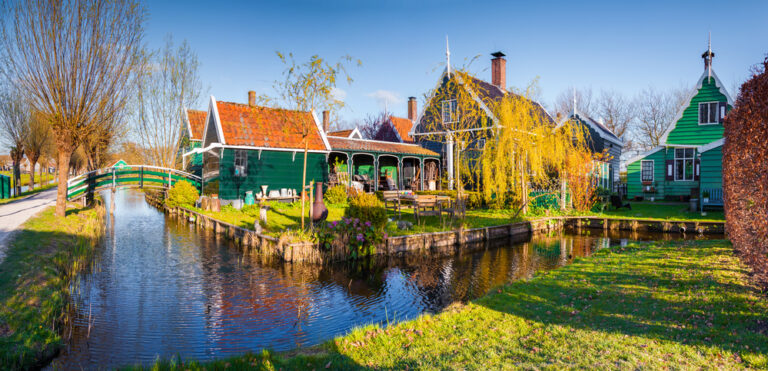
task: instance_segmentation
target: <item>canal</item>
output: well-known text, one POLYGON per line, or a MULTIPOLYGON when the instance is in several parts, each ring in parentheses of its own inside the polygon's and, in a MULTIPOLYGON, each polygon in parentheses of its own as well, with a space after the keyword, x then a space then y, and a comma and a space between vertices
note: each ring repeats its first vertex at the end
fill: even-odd
POLYGON ((74 288, 76 309, 71 337, 51 367, 70 369, 109 368, 140 363, 151 364, 156 358, 211 359, 267 348, 279 351, 315 345, 362 325, 406 320, 422 313, 439 311, 454 301, 466 301, 483 295, 492 287, 516 280, 531 278, 538 271, 553 269, 613 244, 625 244, 630 239, 657 239, 661 236, 591 235, 568 233, 528 238, 522 241, 496 241, 461 254, 442 257, 409 256, 321 266, 285 263, 246 253, 226 240, 171 218, 145 203, 142 193, 130 191, 115 193, 115 216, 108 219, 106 235, 96 254, 92 268, 80 276, 74 288))

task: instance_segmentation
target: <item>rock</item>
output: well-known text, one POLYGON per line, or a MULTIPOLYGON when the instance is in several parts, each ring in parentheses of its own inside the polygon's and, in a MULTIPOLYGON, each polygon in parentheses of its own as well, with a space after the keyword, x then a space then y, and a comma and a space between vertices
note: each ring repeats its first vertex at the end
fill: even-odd
POLYGON ((399 221, 398 220, 397 225, 398 229, 403 230, 409 230, 413 227, 413 223, 412 223, 408 221, 401 221, 403 220, 399 221))

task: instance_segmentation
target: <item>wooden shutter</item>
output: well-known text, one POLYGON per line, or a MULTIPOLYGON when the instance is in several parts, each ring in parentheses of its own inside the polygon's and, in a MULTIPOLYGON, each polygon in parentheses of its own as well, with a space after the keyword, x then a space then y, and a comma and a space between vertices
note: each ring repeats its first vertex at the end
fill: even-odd
POLYGON ((718 122, 723 124, 724 118, 727 112, 727 102, 719 102, 718 107, 718 122))
POLYGON ((674 179, 674 160, 666 160, 665 169, 665 179, 668 181, 673 181, 674 179))
POLYGON ((700 179, 700 169, 701 171, 700 160, 698 159, 697 158, 694 162, 694 180, 697 181, 700 179))

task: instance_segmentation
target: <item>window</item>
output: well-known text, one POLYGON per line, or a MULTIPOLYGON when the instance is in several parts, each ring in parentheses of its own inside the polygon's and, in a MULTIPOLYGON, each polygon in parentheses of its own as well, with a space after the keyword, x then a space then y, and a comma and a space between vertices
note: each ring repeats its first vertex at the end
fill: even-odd
POLYGON ((447 124, 454 123, 458 121, 457 108, 457 102, 454 98, 453 100, 446 100, 442 102, 441 112, 442 114, 442 123, 447 124))
POLYGON ((654 161, 652 160, 645 160, 641 161, 641 181, 644 182, 652 182, 654 179, 654 161))
POLYGON ((235 150, 234 155, 234 175, 238 177, 245 177, 247 174, 247 150, 235 150))
POLYGON ((694 148, 675 148, 674 172, 674 179, 677 181, 690 181, 694 180, 694 148))
POLYGON ((709 102, 705 103, 699 103, 699 124, 716 124, 720 122, 722 117, 724 117, 725 113, 725 104, 721 104, 720 102, 709 102))

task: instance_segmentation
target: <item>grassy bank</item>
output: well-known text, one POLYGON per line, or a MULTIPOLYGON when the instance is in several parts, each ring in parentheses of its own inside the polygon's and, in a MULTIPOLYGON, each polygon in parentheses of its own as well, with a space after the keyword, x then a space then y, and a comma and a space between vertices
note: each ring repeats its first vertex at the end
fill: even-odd
POLYGON ((540 368, 631 369, 640 368, 713 369, 768 368, 768 300, 749 283, 746 273, 727 241, 688 241, 672 243, 633 245, 601 251, 591 257, 577 260, 571 265, 543 274, 528 281, 519 281, 494 290, 489 295, 465 305, 455 304, 439 315, 426 315, 413 320, 386 327, 370 325, 317 347, 281 354, 265 352, 206 363, 161 362, 155 365, 159 369, 348 369, 371 368, 396 369, 479 369, 540 368))
MULTIPOLYGON (((689 212, 687 204, 664 204, 645 202, 632 202, 632 209, 608 210, 601 212, 580 213, 575 211, 563 212, 556 210, 532 210, 528 215, 514 217, 516 210, 479 208, 467 210, 465 220, 452 220, 447 216, 442 218, 433 216, 423 218, 422 223, 417 223, 411 208, 402 208, 400 217, 396 212, 388 210, 388 216, 393 221, 387 225, 387 233, 394 236, 418 233, 443 231, 455 229, 461 226, 465 228, 478 228, 501 225, 548 216, 567 216, 584 215, 611 218, 628 218, 646 220, 685 220, 708 221, 724 221, 723 211, 708 211, 706 216, 689 212), (414 226, 408 230, 397 229, 397 219, 411 222, 414 226)), ((287 203, 271 202, 267 217, 267 233, 275 236, 287 229, 298 229, 300 225, 301 203, 287 203)), ((245 228, 251 229, 258 218, 258 209, 245 212, 225 207, 219 212, 205 212, 199 209, 195 210, 225 222, 245 228)), ((326 205, 329 210, 328 221, 340 220, 345 212, 346 204, 339 205, 326 205)), ((304 212, 309 215, 308 206, 304 212)))
POLYGON ((26 222, 7 244, 7 256, 0 266, 0 364, 2 369, 26 369, 38 366, 54 355, 62 343, 61 332, 66 324, 69 284, 78 272, 86 266, 93 251, 94 241, 100 235, 103 228, 103 208, 71 208, 64 219, 54 217, 52 206, 26 222))

